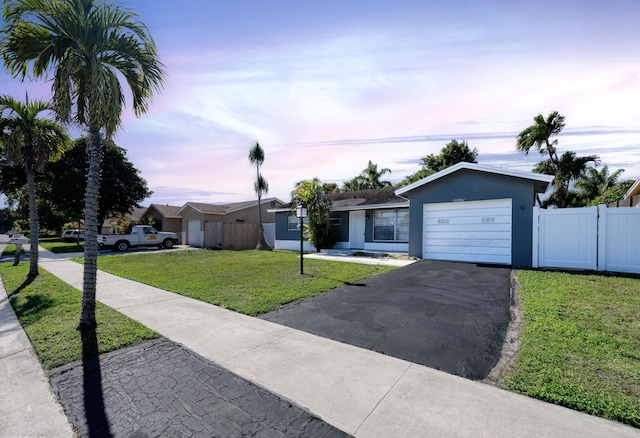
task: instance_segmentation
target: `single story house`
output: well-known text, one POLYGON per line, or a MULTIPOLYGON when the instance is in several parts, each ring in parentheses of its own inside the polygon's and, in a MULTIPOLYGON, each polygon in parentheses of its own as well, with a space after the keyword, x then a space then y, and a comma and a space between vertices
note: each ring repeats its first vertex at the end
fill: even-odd
MULTIPOLYGON (((525 267, 532 267, 533 229, 533 209, 537 194, 546 192, 554 176, 491 167, 472 163, 459 163, 407 186, 395 190, 390 188, 327 195, 332 202, 331 220, 338 229, 338 241, 335 248, 396 252, 404 252, 411 256, 426 259, 502 264, 525 267)), ((299 221, 290 205, 272 211, 276 214, 276 241, 276 249, 299 250, 300 240, 299 221)), ((315 249, 305 244, 306 251, 315 249)))
MULTIPOLYGON (((205 247, 218 248, 227 247, 231 249, 247 249, 253 247, 257 244, 257 225, 259 224, 258 203, 257 199, 249 201, 223 204, 214 204, 187 202, 174 214, 182 218, 181 231, 181 241, 185 244, 198 247, 205 247), (238 239, 230 239, 226 246, 223 242, 223 225, 237 225, 237 229, 244 229, 247 242, 237 243, 242 232, 235 233, 238 239), (240 225, 253 225, 244 227, 240 225)), ((281 207, 286 204, 277 198, 267 198, 261 200, 262 224, 273 223, 276 215, 268 210, 281 207)), ((230 226, 226 229, 235 228, 230 226)))
POLYGON ((503 264, 524 267, 532 267, 533 223, 533 210, 536 194, 546 192, 554 176, 491 167, 472 163, 459 163, 407 186, 397 189, 394 194, 410 199, 408 255, 426 259, 503 264))
POLYGON ((126 215, 113 217, 107 219, 102 223, 100 234, 117 234, 122 232, 129 222, 136 224, 140 223, 142 216, 147 209, 144 207, 134 207, 132 211, 126 215))
POLYGON ((622 199, 618 203, 617 207, 640 207, 640 177, 635 182, 625 194, 622 199))
POLYGON ((181 209, 181 207, 161 204, 152 204, 147 207, 141 216, 140 223, 151 223, 156 230, 168 232, 175 232, 180 238, 182 230, 182 217, 176 213, 181 209))
MULTIPOLYGON (((409 224, 409 201, 405 198, 396 195, 393 188, 376 189, 330 194, 326 196, 332 201, 330 219, 331 223, 338 229, 338 241, 333 248, 346 249, 356 249, 395 252, 408 252, 409 224)), ((300 250, 300 239, 299 220, 296 216, 290 203, 280 208, 268 210, 275 214, 275 249, 300 250)), ((305 243, 305 250, 312 251, 316 249, 305 243)))

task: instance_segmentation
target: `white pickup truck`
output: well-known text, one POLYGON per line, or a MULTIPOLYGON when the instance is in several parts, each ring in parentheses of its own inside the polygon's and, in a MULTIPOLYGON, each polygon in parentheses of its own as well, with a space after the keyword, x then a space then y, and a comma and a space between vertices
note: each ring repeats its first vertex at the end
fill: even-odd
POLYGON ((98 235, 97 238, 99 247, 102 248, 108 247, 112 248, 116 251, 126 251, 129 247, 144 246, 157 246, 169 249, 179 242, 175 233, 169 232, 159 232, 152 227, 147 225, 137 225, 132 228, 131 234, 98 235))

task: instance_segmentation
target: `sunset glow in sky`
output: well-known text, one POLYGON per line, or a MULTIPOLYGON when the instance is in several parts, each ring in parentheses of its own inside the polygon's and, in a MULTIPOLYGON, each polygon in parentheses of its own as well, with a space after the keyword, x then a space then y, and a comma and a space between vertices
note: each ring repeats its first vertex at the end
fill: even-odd
MULTIPOLYGON (((258 1, 189 0, 182 2, 130 0, 122 2, 148 24, 168 73, 165 89, 155 98, 148 115, 136 120, 128 106, 116 141, 148 182, 155 195, 143 203, 227 202, 253 199, 254 170, 246 158, 253 141, 260 141, 266 156, 262 172, 270 187, 269 195, 287 201, 295 181, 315 177, 340 184, 361 172, 369 160, 393 171, 387 178, 393 183, 418 170, 421 156, 438 152, 450 139, 465 140, 479 151, 480 164, 529 171, 540 158, 536 152, 528 158, 515 151, 516 134, 531 124, 534 116, 557 110, 566 117, 566 129, 558 138, 560 151, 573 150, 582 155, 597 154, 612 171, 624 167, 624 180, 640 177, 640 4, 637 0, 585 1, 413 1, 258 1)), ((1 72, 0 91, 22 99, 28 89, 30 98, 49 98, 50 84, 21 83, 1 72)))

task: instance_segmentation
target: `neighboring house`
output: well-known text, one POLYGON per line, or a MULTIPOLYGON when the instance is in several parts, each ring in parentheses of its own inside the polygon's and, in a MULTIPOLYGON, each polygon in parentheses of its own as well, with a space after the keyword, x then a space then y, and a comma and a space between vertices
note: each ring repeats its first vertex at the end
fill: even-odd
POLYGON ((177 206, 173 206, 166 204, 152 204, 148 207, 147 207, 141 216, 141 223, 149 224, 159 231, 172 232, 176 233, 180 238, 182 231, 182 217, 176 213, 183 207, 177 206))
POLYGON ((101 234, 117 234, 122 231, 122 228, 126 226, 126 224, 130 222, 134 224, 138 224, 141 223, 142 216, 147 209, 146 207, 134 207, 131 213, 128 214, 110 218, 104 221, 101 228, 101 234))
MULTIPOLYGON (((326 195, 332 201, 330 220, 337 229, 338 233, 338 241, 333 248, 371 250, 395 252, 408 252, 409 224, 409 201, 405 198, 396 195, 393 188, 376 189, 332 194, 326 195)), ((275 213, 276 231, 275 249, 300 250, 300 239, 299 220, 292 209, 291 203, 281 208, 268 211, 275 213)), ((316 250, 312 246, 305 244, 305 250, 316 250)))
POLYGON ((618 207, 640 207, 640 178, 638 178, 623 197, 617 204, 618 207))
POLYGON ((530 172, 515 171, 469 163, 459 163, 442 171, 395 191, 396 195, 407 197, 410 202, 409 255, 425 259, 430 259, 501 264, 525 267, 532 267, 533 209, 536 193, 545 193, 554 177, 530 172))
MULTIPOLYGON (((200 247, 235 249, 244 249, 255 248, 257 242, 259 217, 257 200, 224 204, 213 204, 188 202, 174 214, 182 218, 181 233, 183 243, 193 246, 200 247)), ((276 198, 268 198, 261 201, 262 219, 264 224, 272 223, 276 220, 274 213, 269 213, 270 209, 282 207, 285 203, 276 198)))

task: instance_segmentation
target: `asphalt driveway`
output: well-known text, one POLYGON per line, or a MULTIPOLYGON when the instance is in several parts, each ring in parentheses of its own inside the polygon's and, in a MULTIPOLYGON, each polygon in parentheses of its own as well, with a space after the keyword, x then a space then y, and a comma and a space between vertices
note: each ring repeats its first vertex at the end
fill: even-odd
POLYGON ((335 289, 327 293, 286 307, 276 312, 264 314, 260 318, 389 355, 472 379, 484 379, 499 358, 502 344, 509 320, 510 288, 510 268, 475 264, 423 260, 356 284, 335 289))

